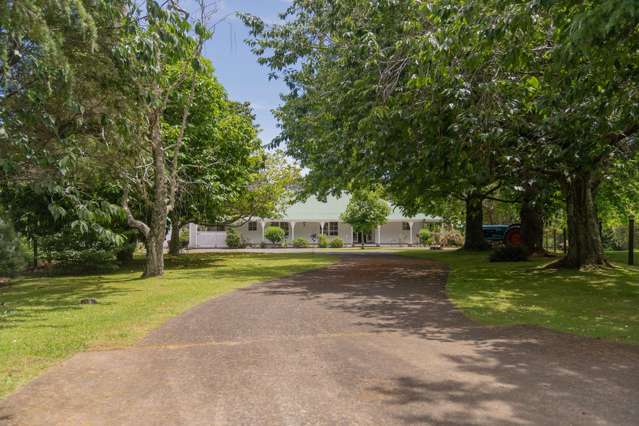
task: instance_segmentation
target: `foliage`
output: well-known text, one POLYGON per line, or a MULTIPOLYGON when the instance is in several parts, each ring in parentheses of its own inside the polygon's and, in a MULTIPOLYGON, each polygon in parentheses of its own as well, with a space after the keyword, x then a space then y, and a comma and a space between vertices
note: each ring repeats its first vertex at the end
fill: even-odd
POLYGON ((198 0, 199 14, 191 15, 185 12, 177 2, 165 2, 160 4, 153 0, 146 2, 143 8, 132 5, 132 18, 145 24, 132 26, 124 41, 115 51, 118 62, 130 82, 129 86, 137 102, 137 107, 144 119, 134 124, 141 138, 134 156, 112 166, 118 167, 123 186, 122 207, 126 214, 128 225, 140 232, 145 243, 147 264, 144 277, 162 275, 164 268, 164 245, 168 215, 176 209, 179 194, 182 151, 188 139, 187 130, 192 123, 190 116, 198 89, 198 76, 206 72, 202 59, 202 50, 205 41, 212 37, 212 31, 207 27, 209 14, 204 0, 198 0), (131 209, 130 199, 141 207, 136 213, 131 209), (177 87, 182 80, 188 80, 190 84, 186 87, 177 87), (175 124, 170 120, 175 112, 175 124))
POLYGON ((239 233, 233 228, 227 228, 225 241, 228 248, 235 249, 243 248, 244 246, 239 233))
POLYGON ((107 190, 96 186, 94 194, 85 193, 80 199, 73 191, 66 192, 60 187, 43 188, 36 184, 12 183, 0 189, 0 202, 5 207, 7 219, 24 238, 30 241, 36 253, 38 248, 49 260, 66 265, 82 266, 89 269, 95 267, 104 268, 106 264, 115 260, 117 252, 121 250, 126 241, 124 220, 121 210, 108 200, 113 195, 107 190), (86 253, 81 252, 85 250, 91 251, 86 253))
POLYGON ((432 240, 432 236, 430 231, 426 228, 421 228, 419 231, 419 240, 421 245, 426 246, 430 244, 432 240))
MULTIPOLYGON (((274 77, 283 77, 290 89, 277 113, 283 131, 277 142, 286 143, 288 152, 308 169, 308 188, 322 194, 366 187, 381 182, 394 203, 409 212, 438 209, 438 204, 452 205, 455 199, 466 204, 466 249, 486 247, 481 230, 484 200, 493 199, 545 207, 562 194, 571 244, 563 265, 605 264, 596 227, 595 201, 600 185, 631 171, 638 152, 639 89, 636 71, 639 5, 631 0, 606 0, 599 2, 506 2, 502 0, 370 2, 354 0, 295 0, 282 16, 281 22, 269 26, 253 16, 243 16, 255 36, 251 43, 261 62, 271 67, 274 77)), ((536 218, 547 213, 541 207, 535 211, 536 218)))
POLYGON ((318 247, 321 248, 328 248, 329 246, 329 239, 326 235, 322 234, 319 236, 318 243, 318 247))
POLYGON ((529 255, 527 249, 523 246, 514 246, 506 245, 496 247, 492 252, 489 257, 490 262, 511 262, 524 261, 528 260, 529 255))
POLYGON ((262 167, 254 172, 249 181, 247 190, 243 192, 241 197, 233 202, 231 206, 232 210, 230 216, 231 218, 246 217, 279 217, 294 200, 297 195, 301 179, 301 171, 299 167, 288 160, 283 152, 279 150, 263 153, 263 162, 262 167))
POLYGON ((337 237, 330 241, 329 246, 332 248, 343 248, 344 246, 344 242, 341 238, 337 237))
POLYGON ((3 95, 0 100, 0 190, 7 212, 21 234, 30 239, 49 234, 49 225, 59 229, 71 215, 77 229, 88 232, 98 232, 116 241, 117 234, 107 235, 112 230, 94 216, 117 220, 118 209, 112 207, 113 200, 102 196, 103 182, 113 183, 112 170, 105 166, 113 157, 126 158, 134 144, 120 145, 120 125, 138 115, 113 53, 117 45, 123 41, 128 28, 126 12, 130 0, 98 1, 61 0, 54 2, 38 0, 2 2, 0 6, 0 87, 3 95))
MULTIPOLYGON (((249 217, 255 214, 254 210, 244 211, 243 198, 248 197, 257 174, 264 172, 264 154, 259 142, 251 111, 248 105, 230 101, 224 89, 214 76, 212 66, 208 61, 202 60, 200 73, 185 79, 181 74, 181 65, 169 67, 170 78, 177 86, 170 96, 168 107, 164 114, 163 137, 171 143, 176 143, 179 136, 183 110, 192 84, 195 78, 195 92, 189 110, 190 125, 185 129, 180 158, 181 165, 178 175, 179 184, 177 189, 175 206, 170 215, 171 223, 180 227, 188 223, 230 223, 242 217, 249 217)), ((271 217, 277 212, 268 210, 268 204, 264 202, 258 212, 261 217, 271 217)))
POLYGON ((307 248, 309 245, 308 241, 305 238, 301 237, 296 237, 292 242, 293 247, 298 248, 307 248))
POLYGON ((285 231, 281 228, 277 226, 269 226, 265 228, 264 234, 265 238, 271 242, 275 246, 280 246, 284 242, 285 238, 285 231))
POLYGON ((122 245, 103 238, 98 234, 90 232, 83 233, 70 227, 64 227, 58 232, 39 238, 39 245, 42 256, 48 261, 53 263, 54 269, 69 271, 103 271, 117 268, 116 261, 118 252, 122 249, 122 245))
POLYGON ((360 232, 365 233, 370 232, 378 226, 385 224, 390 213, 390 208, 387 202, 382 199, 377 191, 359 190, 353 193, 345 210, 340 217, 342 221, 350 224, 353 228, 354 232, 360 232))
POLYGON ((21 242, 10 223, 0 220, 0 276, 12 276, 22 271, 26 267, 27 257, 24 248, 21 242))
POLYGON ((328 256, 301 254, 256 255, 244 254, 191 254, 187 256, 168 258, 167 272, 162 279, 151 279, 142 288, 138 279, 144 265, 137 261, 119 272, 103 275, 84 275, 57 277, 34 277, 22 279, 0 289, 1 301, 0 312, 0 398, 32 379, 49 367, 75 353, 94 348, 119 348, 131 344, 170 318, 178 315, 190 308, 212 298, 261 281, 273 279, 329 265, 336 260, 328 256), (79 305, 80 300, 87 297, 96 298, 97 304, 89 306, 79 305))

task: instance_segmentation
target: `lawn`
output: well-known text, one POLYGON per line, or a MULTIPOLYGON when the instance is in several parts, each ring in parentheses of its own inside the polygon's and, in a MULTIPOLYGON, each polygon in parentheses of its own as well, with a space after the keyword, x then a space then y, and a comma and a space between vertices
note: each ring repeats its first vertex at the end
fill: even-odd
MULTIPOLYGON (((412 251, 401 254, 431 259, 447 263, 451 268, 447 288, 448 295, 455 305, 464 311, 466 315, 484 324, 497 325, 532 324, 564 332, 639 344, 639 268, 617 263, 616 268, 590 272, 545 270, 540 268, 549 259, 538 259, 526 262, 502 263, 488 263, 487 253, 412 251)), ((618 262, 626 262, 622 253, 611 253, 609 258, 618 262)))
POLYGON ((0 286, 0 397, 5 396, 49 366, 77 352, 89 349, 122 347, 132 343, 170 317, 180 314, 189 308, 208 299, 257 282, 325 266, 335 261, 333 256, 308 254, 193 254, 167 259, 167 270, 164 277, 140 280, 142 265, 138 264, 113 274, 55 277, 24 278, 0 286), (94 305, 80 305, 82 298, 96 298, 98 303, 94 305))

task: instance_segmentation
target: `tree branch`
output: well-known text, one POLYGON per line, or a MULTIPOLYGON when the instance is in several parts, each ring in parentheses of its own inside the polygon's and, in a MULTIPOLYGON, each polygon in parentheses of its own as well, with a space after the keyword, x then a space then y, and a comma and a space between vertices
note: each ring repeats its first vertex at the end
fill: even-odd
POLYGON ((143 235, 145 239, 149 237, 150 229, 148 225, 141 221, 136 219, 132 213, 128 205, 129 190, 125 187, 122 199, 122 207, 125 212, 127 219, 127 224, 131 227, 139 230, 143 235))

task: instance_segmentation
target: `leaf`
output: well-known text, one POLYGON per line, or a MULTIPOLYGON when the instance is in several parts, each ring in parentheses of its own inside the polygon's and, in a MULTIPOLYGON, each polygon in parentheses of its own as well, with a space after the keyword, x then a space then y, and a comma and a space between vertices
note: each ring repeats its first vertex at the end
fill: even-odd
POLYGON ((529 78, 526 83, 527 83, 528 87, 534 91, 536 91, 540 89, 541 87, 541 85, 538 79, 534 76, 533 76, 529 78))

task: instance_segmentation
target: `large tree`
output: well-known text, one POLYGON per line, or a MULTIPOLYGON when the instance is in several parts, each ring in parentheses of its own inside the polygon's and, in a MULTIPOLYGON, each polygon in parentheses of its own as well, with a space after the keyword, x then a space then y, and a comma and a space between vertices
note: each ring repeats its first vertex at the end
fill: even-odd
POLYGON ((314 2, 296 1, 287 11, 284 23, 269 27, 254 18, 245 17, 255 33, 254 49, 277 75, 282 75, 291 89, 278 113, 282 126, 281 142, 286 142, 289 153, 311 170, 307 177, 313 190, 320 193, 337 192, 345 188, 366 187, 381 182, 397 204, 409 212, 435 210, 438 200, 452 195, 466 204, 466 249, 483 249, 488 247, 482 232, 482 203, 503 186, 505 171, 499 166, 502 154, 493 123, 498 110, 493 78, 497 70, 487 58, 490 53, 471 51, 475 35, 466 32, 442 11, 414 2, 368 2, 344 0, 335 2, 314 2))
POLYGON ((639 129, 639 90, 636 46, 639 41, 639 6, 636 2, 623 0, 606 0, 599 2, 583 2, 561 1, 542 3, 525 2, 507 5, 503 1, 477 2, 475 30, 480 32, 493 50, 494 60, 505 66, 514 78, 503 83, 506 104, 510 105, 509 116, 523 130, 512 153, 538 174, 552 179, 561 188, 566 206, 569 245, 567 256, 557 264, 572 267, 606 264, 599 232, 596 198, 602 183, 614 177, 615 168, 635 159, 639 147, 636 140, 639 129))
MULTIPOLYGON (((95 158, 100 162, 114 154, 110 143, 118 132, 117 124, 129 120, 136 110, 125 89, 126 85, 111 52, 125 39, 129 22, 127 14, 127 0, 103 1, 62 0, 54 2, 43 0, 23 0, 1 3, 0 9, 0 191, 4 200, 11 200, 17 211, 6 212, 27 227, 30 237, 46 231, 35 229, 36 224, 56 220, 64 222, 64 216, 76 217, 78 229, 87 230, 98 223, 78 217, 78 211, 86 218, 115 214, 118 210, 91 187, 107 175, 97 172, 95 158)), ((126 157, 135 144, 121 145, 116 155, 126 157)))
POLYGON ((163 118, 165 123, 161 132, 170 144, 174 144, 179 136, 182 122, 182 114, 192 83, 192 78, 196 79, 195 90, 190 109, 189 117, 190 125, 185 129, 183 145, 180 151, 179 165, 174 209, 169 213, 172 234, 169 247, 171 254, 179 254, 179 230, 188 223, 213 224, 224 223, 231 214, 231 207, 247 192, 253 175, 261 169, 263 152, 259 141, 250 106, 229 100, 224 89, 214 76, 212 67, 206 60, 202 65, 202 72, 186 79, 181 78, 179 65, 171 68, 171 78, 180 81, 170 98, 163 118))
POLYGON ((546 201, 538 193, 545 180, 560 186, 566 201, 570 247, 562 264, 573 267, 605 263, 598 233, 594 198, 612 163, 628 161, 636 155, 636 87, 637 3, 625 0, 607 0, 602 2, 470 1, 405 2, 344 0, 311 2, 298 0, 289 8, 281 24, 269 27, 247 16, 256 37, 253 43, 256 53, 292 88, 278 114, 283 126, 282 140, 287 142, 291 153, 311 169, 309 177, 318 190, 334 191, 349 185, 382 182, 399 205, 409 210, 420 209, 444 195, 462 198, 467 206, 466 248, 482 248, 481 202, 505 188, 522 192, 523 218, 528 218, 536 236, 530 238, 538 246, 540 206, 546 201))
POLYGON ((117 52, 121 66, 130 79, 129 87, 134 91, 139 110, 143 118, 136 126, 140 139, 140 148, 131 160, 121 165, 124 189, 122 204, 129 226, 138 230, 142 235, 146 250, 146 260, 144 276, 158 276, 164 273, 164 248, 168 215, 175 208, 179 184, 180 159, 197 85, 197 75, 202 72, 201 55, 204 42, 212 36, 212 31, 207 27, 209 14, 203 0, 199 1, 201 11, 192 19, 177 3, 172 1, 161 4, 152 0, 148 0, 144 9, 135 11, 134 16, 139 20, 145 21, 145 25, 133 27, 128 39, 117 52), (169 138, 162 130, 165 123, 165 113, 169 110, 176 91, 182 99, 179 103, 179 122, 174 139, 169 138), (136 216, 128 203, 133 191, 137 202, 142 205, 144 217, 136 216), (180 82, 189 79, 191 84, 184 90, 180 90, 180 82), (179 67, 178 71, 173 73, 172 67, 179 67))

